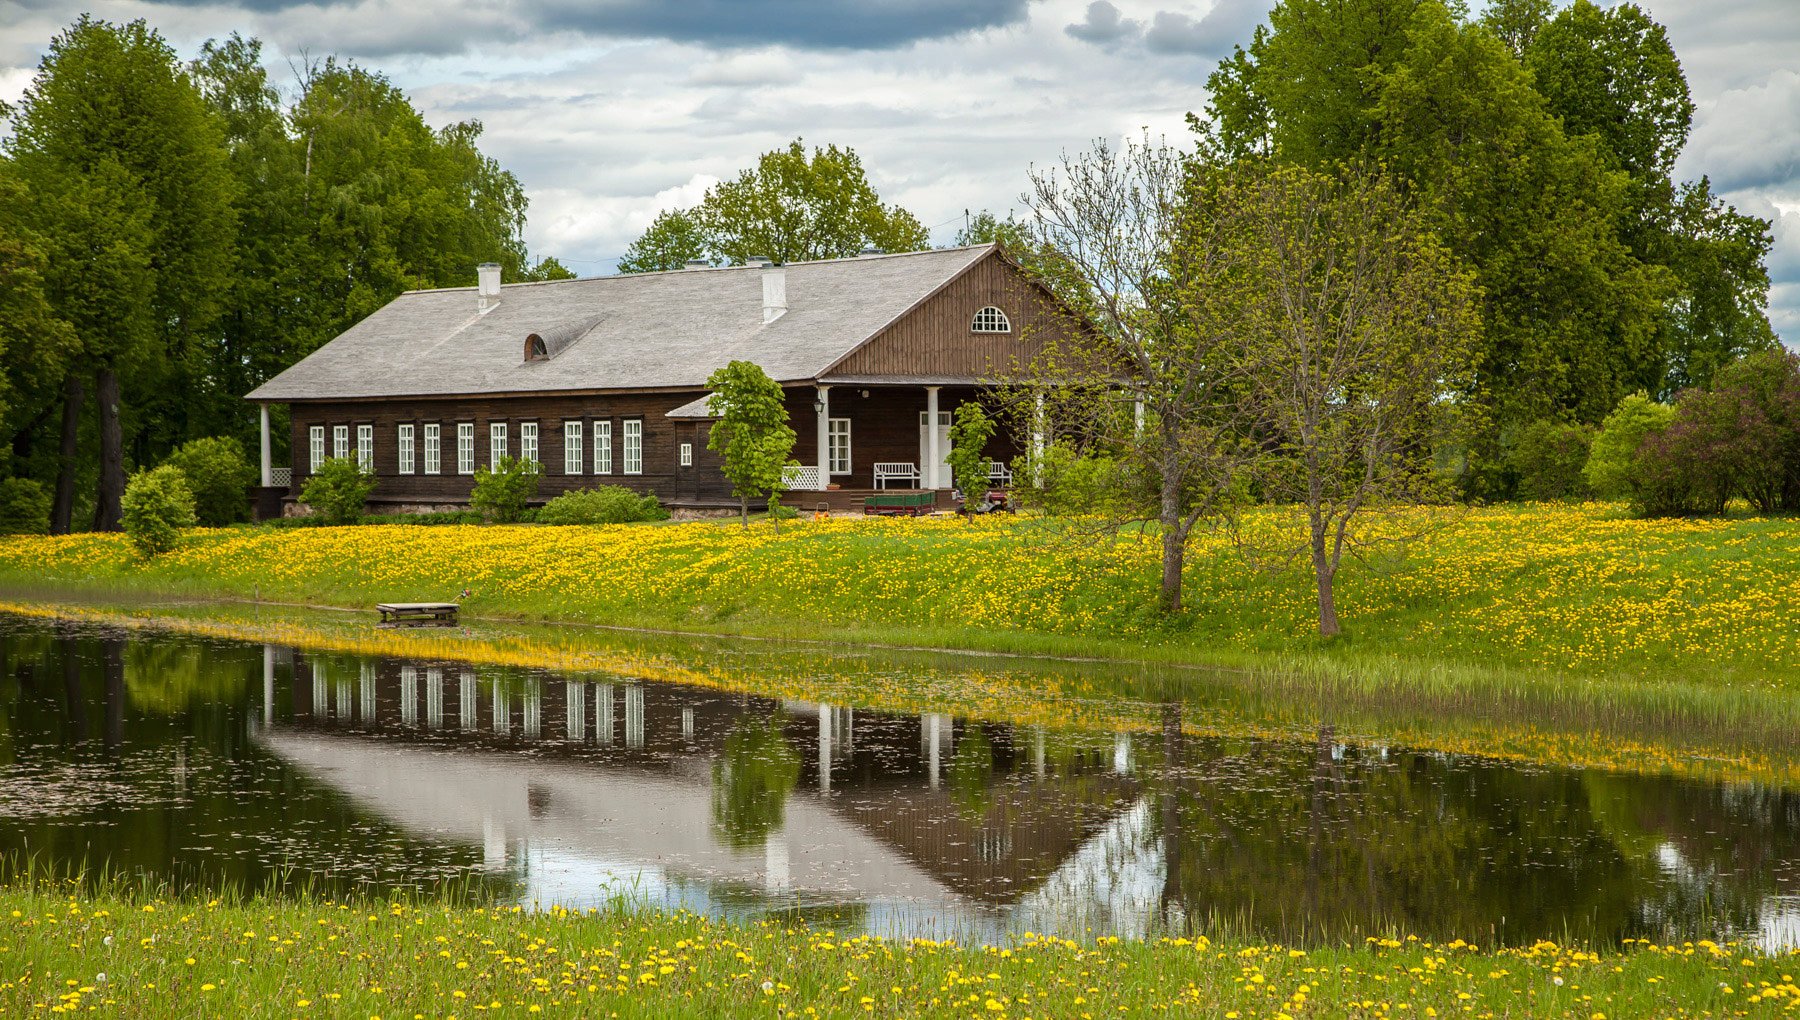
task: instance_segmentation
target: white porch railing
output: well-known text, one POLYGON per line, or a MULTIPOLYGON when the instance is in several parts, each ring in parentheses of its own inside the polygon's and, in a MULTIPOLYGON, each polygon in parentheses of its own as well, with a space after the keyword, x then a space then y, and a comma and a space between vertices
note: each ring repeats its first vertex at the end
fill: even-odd
POLYGON ((818 465, 804 466, 790 465, 783 470, 783 481, 789 491, 823 491, 825 487, 822 481, 818 465))
POLYGON ((290 487, 292 480, 292 467, 273 467, 270 471, 270 486, 275 487, 290 487))

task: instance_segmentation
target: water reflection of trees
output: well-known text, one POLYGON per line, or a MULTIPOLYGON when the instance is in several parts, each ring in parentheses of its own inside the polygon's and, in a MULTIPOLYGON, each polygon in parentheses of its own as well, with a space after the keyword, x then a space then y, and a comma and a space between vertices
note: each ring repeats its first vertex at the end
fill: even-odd
POLYGON ((765 716, 745 717, 738 721, 726 737, 713 766, 713 829, 724 844, 736 848, 761 848, 770 834, 784 823, 786 799, 800 778, 801 763, 799 754, 786 742, 776 721, 765 716))

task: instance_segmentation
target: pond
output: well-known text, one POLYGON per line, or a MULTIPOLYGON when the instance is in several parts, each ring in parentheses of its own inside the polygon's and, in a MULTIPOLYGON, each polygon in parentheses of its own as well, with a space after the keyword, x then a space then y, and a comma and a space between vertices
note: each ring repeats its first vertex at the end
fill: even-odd
MULTIPOLYGON (((887 935, 998 941, 1019 932, 1144 934, 1220 930, 1293 944, 1395 933, 1505 945, 1572 936, 1606 944, 1626 938, 1744 937, 1774 948, 1800 942, 1800 797, 1780 786, 1541 765, 1352 740, 1327 725, 1294 737, 1195 733, 1181 700, 1133 706, 1146 725, 1117 732, 809 701, 757 694, 759 670, 787 652, 769 644, 717 653, 743 676, 740 690, 600 672, 561 673, 424 658, 355 655, 0 617, 0 851, 10 868, 104 869, 178 883, 385 893, 450 885, 521 904, 591 906, 627 901, 741 918, 791 913, 887 935)), ((871 670, 869 658, 844 659, 842 670, 871 670)))

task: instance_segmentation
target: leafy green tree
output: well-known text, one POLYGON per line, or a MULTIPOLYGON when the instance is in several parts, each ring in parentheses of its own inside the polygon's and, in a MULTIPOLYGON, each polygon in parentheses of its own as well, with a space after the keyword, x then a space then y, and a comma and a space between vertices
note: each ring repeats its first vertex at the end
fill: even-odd
MULTIPOLYGON (((96 526, 118 528, 125 477, 125 442, 121 412, 129 405, 182 406, 186 377, 170 369, 197 355, 201 338, 219 315, 221 294, 227 291, 234 231, 233 188, 219 125, 163 39, 142 21, 116 25, 84 17, 54 39, 22 101, 6 148, 20 178, 30 190, 36 228, 57 243, 50 290, 57 312, 76 329, 82 367, 93 374, 99 408, 100 466, 96 526), (126 371, 134 383, 127 393, 120 381, 126 371)), ((80 392, 72 385, 65 396, 79 404, 80 392)))
POLYGON ((1678 279, 1678 290, 1668 307, 1664 324, 1666 371, 1661 393, 1671 394, 1689 387, 1707 385, 1722 367, 1750 354, 1780 349, 1766 312, 1770 281, 1766 261, 1773 244, 1770 222, 1742 213, 1713 196, 1709 179, 1703 179, 1680 187, 1670 209, 1668 234, 1659 241, 1668 265, 1678 279))
POLYGON ((920 250, 928 245, 928 232, 912 214, 897 206, 882 204, 854 150, 833 145, 808 151, 798 138, 787 147, 762 154, 756 166, 712 187, 694 209, 663 213, 629 249, 620 264, 621 273, 678 269, 689 259, 699 258, 740 265, 756 255, 789 262, 848 257, 870 246, 893 252, 920 250))
POLYGON ((978 493, 986 490, 989 480, 989 461, 984 450, 996 427, 979 402, 969 401, 956 407, 949 433, 950 450, 944 459, 951 470, 953 484, 963 493, 963 510, 966 517, 972 517, 972 509, 978 493))
POLYGON ((50 514, 50 497, 38 482, 26 477, 10 477, 0 481, 0 534, 43 534, 48 530, 50 514))
POLYGON ((11 440, 8 446, 19 461, 14 469, 21 472, 32 468, 34 439, 57 409, 57 397, 76 347, 75 333, 55 309, 50 288, 51 256, 57 246, 30 227, 30 197, 23 184, 17 179, 9 161, 0 156, 0 278, 7 282, 0 289, 0 425, 11 440))
POLYGON ((193 495, 183 474, 174 466, 165 465, 134 474, 128 482, 122 500, 122 526, 134 546, 143 556, 154 556, 173 549, 178 539, 180 529, 191 527, 196 523, 193 495))
POLYGON ((1517 492, 1523 498, 1530 500, 1559 500, 1579 498, 1588 492, 1582 472, 1587 462, 1596 429, 1591 426, 1554 420, 1542 420, 1526 426, 1515 436, 1508 454, 1509 464, 1518 477, 1517 492))
POLYGON ((1593 441, 1583 475, 1589 486, 1598 496, 1610 499, 1629 498, 1635 493, 1638 483, 1637 461, 1639 450, 1647 436, 1657 433, 1667 427, 1674 417, 1674 408, 1650 399, 1646 393, 1628 394, 1605 419, 1593 441))
POLYGON ((247 519, 249 507, 248 489, 257 475, 247 460, 242 447, 235 439, 219 437, 191 440, 179 448, 165 461, 182 472, 194 496, 196 517, 201 525, 219 527, 247 519))
POLYGON ((377 480, 373 473, 364 469, 355 457, 327 458, 307 480, 300 491, 300 501, 312 508, 329 524, 340 525, 355 523, 363 513, 369 496, 376 487, 377 480))
MULTIPOLYGON (((1234 290, 1182 294, 1184 305, 1230 302, 1239 324, 1227 346, 1261 452, 1253 469, 1265 498, 1299 505, 1308 526, 1296 552, 1310 559, 1316 583, 1320 635, 1340 633, 1334 581, 1345 554, 1397 539, 1392 530, 1370 527, 1366 520, 1395 505, 1443 498, 1443 480, 1433 471, 1433 452, 1455 422, 1454 405, 1443 396, 1465 388, 1479 331, 1478 298, 1472 277, 1430 230, 1427 216, 1405 200, 1391 181, 1376 174, 1346 170, 1336 177, 1287 166, 1262 173, 1236 173, 1196 189, 1190 229, 1212 235, 1222 220, 1239 268, 1234 290)), ((1176 250, 1207 252, 1209 242, 1188 240, 1176 250)))
POLYGON ((779 531, 777 500, 786 487, 783 477, 796 437, 788 421, 782 388, 754 362, 734 360, 708 377, 709 411, 718 416, 709 433, 708 449, 721 455, 723 472, 739 498, 743 526, 748 527, 748 502, 753 497, 768 496, 775 525, 779 531))
POLYGON ((490 521, 500 523, 516 523, 523 518, 530 499, 536 495, 542 473, 542 466, 536 461, 515 457, 502 457, 492 468, 482 467, 476 470, 470 505, 490 521))
POLYGON ((1490 0, 1480 22, 1508 47, 1514 56, 1522 59, 1555 11, 1554 0, 1490 0))

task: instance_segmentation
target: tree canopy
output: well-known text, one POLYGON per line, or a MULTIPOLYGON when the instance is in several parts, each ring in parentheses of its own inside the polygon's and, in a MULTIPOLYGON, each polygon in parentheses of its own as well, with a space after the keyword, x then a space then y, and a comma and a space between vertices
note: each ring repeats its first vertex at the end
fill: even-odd
POLYGON ((690 259, 739 265, 758 255, 783 262, 843 258, 872 247, 893 253, 927 248, 928 232, 912 214, 899 206, 883 204, 867 178, 860 158, 853 150, 830 145, 809 151, 798 138, 785 148, 763 153, 755 166, 711 188, 693 209, 662 212, 619 263, 621 273, 679 269, 690 259))

